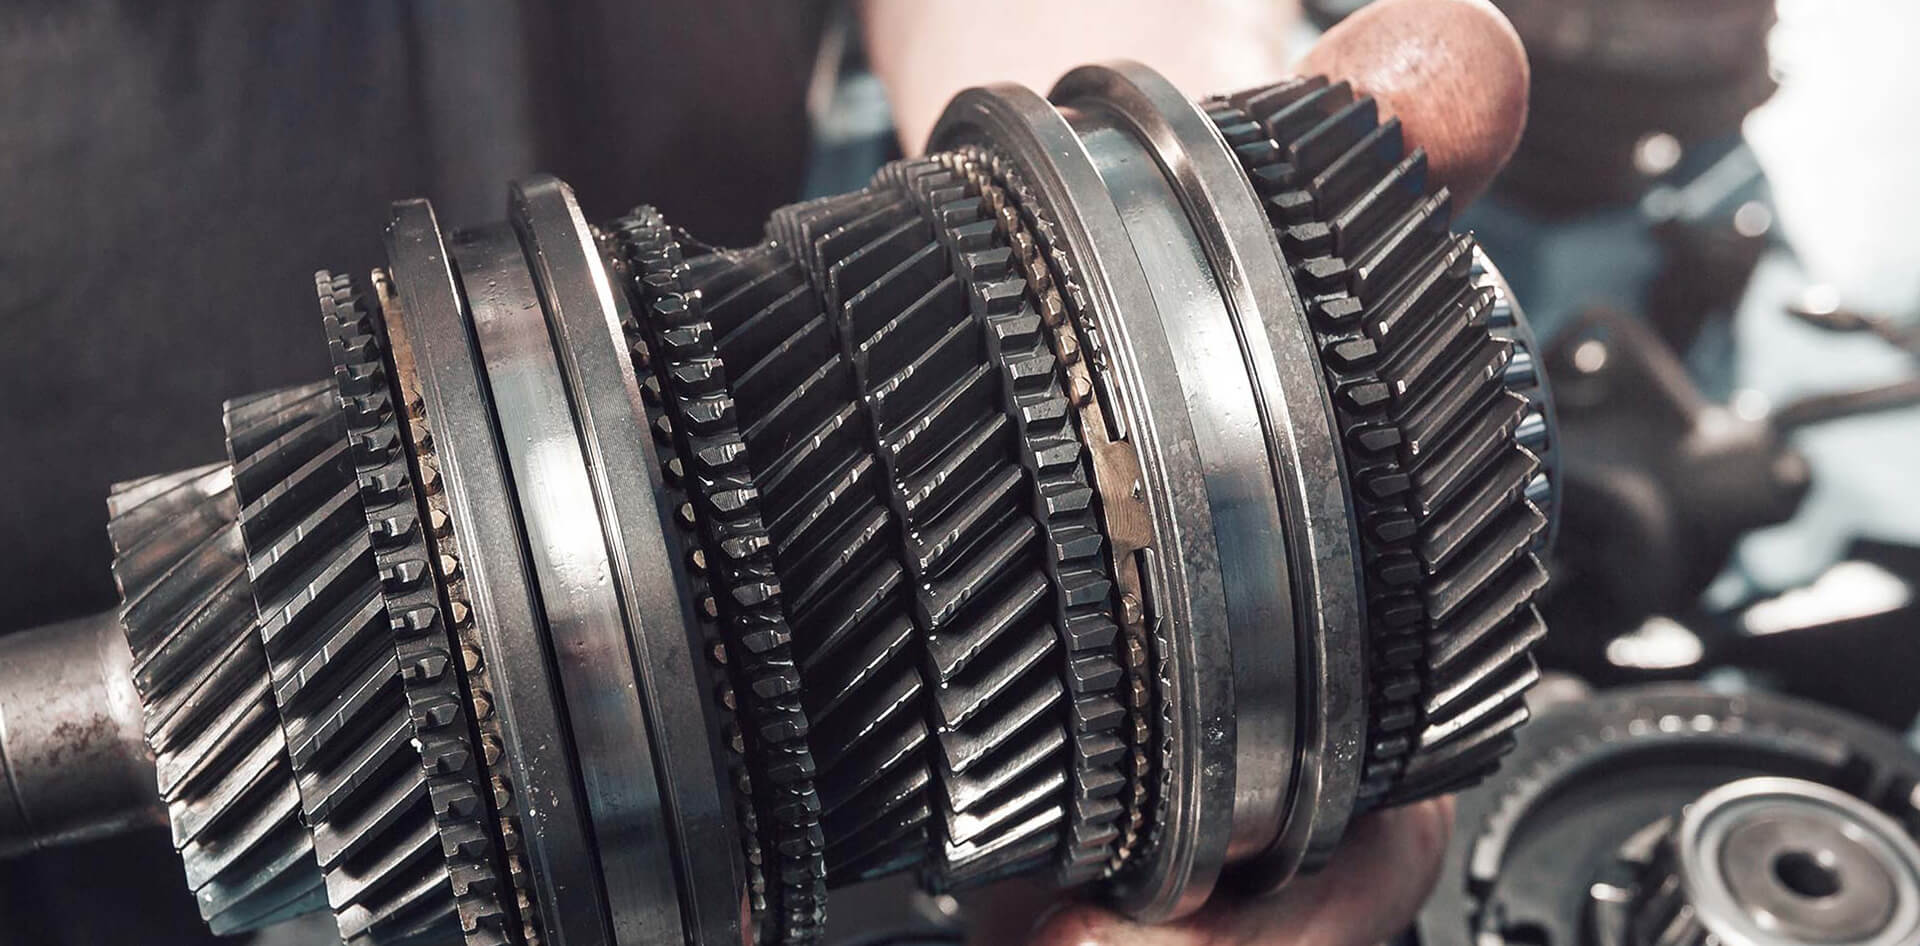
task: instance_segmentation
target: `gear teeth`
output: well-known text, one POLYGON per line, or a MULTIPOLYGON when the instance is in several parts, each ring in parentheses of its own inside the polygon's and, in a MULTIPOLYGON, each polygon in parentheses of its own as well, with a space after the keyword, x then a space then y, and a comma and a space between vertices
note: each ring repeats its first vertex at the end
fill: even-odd
POLYGON ((420 521, 414 476, 400 442, 391 385, 370 303, 349 280, 322 273, 315 280, 335 362, 334 381, 228 404, 227 421, 240 514, 271 678, 300 798, 342 937, 350 943, 394 943, 418 936, 463 937, 471 945, 509 942, 502 877, 464 692, 442 615, 437 574, 420 521))
POLYGON ((1516 427, 1515 436, 1522 448, 1539 461, 1539 468, 1525 488, 1527 499, 1548 518, 1548 526, 1537 539, 1533 551, 1543 557, 1553 535, 1558 516, 1557 479, 1557 444, 1553 442, 1552 405, 1544 374, 1538 363, 1539 346, 1528 325, 1522 319, 1502 280, 1479 248, 1474 249, 1472 275, 1475 285, 1494 294, 1488 324, 1493 334, 1510 342, 1511 354, 1502 377, 1504 387, 1527 400, 1527 410, 1516 427))
POLYGON ((133 654, 133 678, 143 703, 146 739, 155 756, 159 794, 167 808, 175 842, 202 917, 218 935, 239 933, 324 907, 325 892, 307 832, 300 822, 293 777, 267 681, 267 662, 255 632, 256 623, 229 464, 221 463, 114 486, 108 501, 115 578, 121 592, 120 622, 133 654))
POLYGON ((1309 311, 1345 446, 1362 539, 1369 630, 1370 722, 1360 795, 1361 808, 1396 803, 1470 782, 1498 760, 1522 716, 1511 712, 1535 674, 1528 651, 1539 633, 1531 602, 1542 574, 1532 554, 1543 542, 1547 521, 1533 502, 1540 465, 1524 440, 1543 438, 1549 425, 1518 380, 1533 372, 1531 351, 1500 328, 1516 324, 1509 299, 1482 263, 1471 238, 1449 233, 1450 198, 1445 190, 1429 191, 1425 153, 1402 154, 1401 130, 1345 84, 1306 78, 1209 101, 1205 108, 1254 183, 1309 311))
MULTIPOLYGON (((1024 559, 1034 531, 1015 517, 1018 471, 1005 463, 1005 421, 992 405, 993 385, 963 284, 936 232, 930 202, 950 203, 966 198, 955 177, 930 166, 919 166, 910 175, 882 173, 871 191, 892 194, 892 203, 853 201, 866 211, 847 224, 809 230, 816 267, 811 273, 857 390, 865 395, 865 421, 879 474, 876 484, 896 526, 891 537, 905 579, 901 594, 916 629, 918 670, 908 699, 891 705, 907 716, 897 734, 862 752, 857 742, 839 761, 876 774, 850 781, 857 791, 895 769, 999 747, 1016 734, 991 725, 998 700, 1033 668, 983 663, 938 665, 929 658, 935 642, 958 630, 1000 639, 1008 625, 979 627, 965 619, 977 599, 1024 559), (955 711, 965 719, 943 720, 937 693, 954 684, 964 688, 973 705, 955 711), (931 676, 933 689, 917 683, 931 676)), ((951 837, 958 818, 940 766, 928 787, 942 800, 928 824, 937 837, 951 837)), ((922 862, 926 854, 867 855, 890 866, 922 862)), ((855 877, 866 872, 856 860, 847 866, 855 877)), ((925 845, 923 831, 902 838, 925 845)), ((1008 623, 1022 616, 999 614, 1008 623)))
MULTIPOLYGON (((306 817, 314 826, 316 851, 323 846, 332 813, 379 798, 384 780, 412 786, 421 780, 417 766, 387 766, 396 772, 386 780, 368 768, 367 758, 385 759, 406 730, 404 693, 398 685, 379 686, 377 681, 397 679, 397 658, 371 618, 379 609, 380 569, 363 534, 364 523, 343 423, 329 382, 288 392, 296 396, 265 398, 228 406, 228 427, 256 601, 275 690, 306 817)), ((342 937, 358 937, 367 931, 345 917, 367 911, 354 895, 393 896, 415 880, 393 862, 370 858, 373 868, 350 878, 335 858, 321 857, 329 898, 342 921, 342 937)), ((429 824, 430 814, 419 808, 415 823, 429 824)))
MULTIPOLYGON (((370 288, 350 278, 321 272, 315 276, 332 353, 338 404, 345 413, 366 530, 381 574, 381 603, 409 713, 406 743, 415 749, 431 823, 419 833, 431 835, 433 853, 416 857, 418 879, 385 909, 363 903, 371 936, 385 943, 398 931, 437 930, 450 885, 454 917, 469 946, 507 943, 516 927, 505 859, 495 832, 499 817, 489 802, 498 797, 501 775, 489 780, 471 707, 479 705, 469 695, 447 605, 444 583, 459 571, 457 559, 440 553, 432 538, 426 495, 438 491, 438 470, 428 459, 417 469, 403 442, 402 402, 377 299, 370 288)), ((361 812, 351 834, 366 839, 408 822, 415 792, 392 785, 380 805, 361 812)))
MULTIPOLYGON (((703 598, 699 607, 727 683, 721 688, 740 793, 753 922, 759 943, 811 943, 824 929, 826 870, 822 801, 815 782, 831 778, 830 763, 812 756, 807 739, 811 726, 785 607, 778 549, 767 527, 768 499, 749 461, 756 448, 745 429, 723 341, 731 348, 773 352, 783 346, 767 334, 776 314, 762 314, 804 286, 779 254, 750 252, 688 265, 657 212, 644 207, 616 227, 621 261, 632 277, 636 311, 625 326, 659 438, 668 479, 686 492, 679 519, 703 598)), ((749 388, 757 407, 775 396, 761 385, 749 388)))
POLYGON ((1036 325, 1022 318, 1001 320, 994 327, 1018 406, 1010 414, 1024 422, 1045 508, 1040 515, 1054 553, 1052 577, 1061 587, 1070 612, 1058 625, 1067 629, 1070 682, 1103 678, 1114 681, 1110 692, 1075 691, 1071 712, 1076 742, 1071 819, 1063 833, 1063 855, 1055 878, 1062 888, 1101 878, 1119 869, 1165 820, 1167 769, 1154 767, 1166 755, 1167 704, 1151 705, 1155 691, 1167 693, 1166 641, 1143 625, 1136 562, 1120 560, 1120 552, 1106 548, 1098 512, 1090 508, 1089 470, 1081 464, 1089 436, 1112 448, 1105 412, 1115 400, 1105 374, 1089 372, 1086 365, 1105 362, 1104 341, 1092 319, 1074 262, 1059 243, 1055 226, 1017 168, 993 152, 974 146, 934 158, 963 176, 982 198, 1013 264, 1024 278, 1036 325), (1093 666, 1074 655, 1103 655, 1119 675, 1079 672, 1093 666), (1038 444, 1057 426, 1073 443, 1060 451, 1038 444), (1064 400, 1055 384, 1076 388, 1076 401, 1064 400), (1091 603, 1103 593, 1109 597, 1112 610, 1091 603), (1157 644, 1158 669, 1147 666, 1157 644), (1133 614, 1124 629, 1116 616, 1133 614))
MULTIPOLYGON (((728 392, 743 446, 732 455, 751 464, 786 607, 808 716, 840 736, 818 753, 820 808, 834 842, 825 853, 834 884, 919 865, 938 885, 991 874, 1050 838, 1063 862, 1065 827, 1089 843, 1112 845, 1123 751, 1117 753, 1121 678, 1103 551, 1080 447, 1029 292, 995 216, 1007 203, 990 208, 977 181, 935 160, 891 164, 866 191, 782 208, 769 220, 769 243, 678 263, 676 305, 700 312, 701 327, 662 335, 654 353, 666 393, 685 378, 675 347, 709 346, 728 369, 713 389, 728 392)), ((640 297, 658 313, 666 276, 646 274, 642 214, 621 228, 640 297)))
MULTIPOLYGON (((370 337, 382 343, 383 369, 390 369, 392 393, 399 408, 396 427, 379 429, 368 436, 371 443, 399 446, 402 437, 419 492, 421 530, 450 633, 449 642, 461 657, 453 672, 458 675, 471 717, 481 771, 488 777, 480 800, 489 803, 499 833, 484 840, 502 853, 491 874, 466 866, 455 870, 455 885, 504 875, 512 887, 497 894, 517 914, 520 946, 542 946, 543 935, 533 877, 520 850, 521 829, 519 817, 522 793, 515 793, 507 742, 493 708, 492 673, 472 617, 473 612, 453 530, 455 515, 445 491, 439 486, 439 461, 425 404, 420 394, 413 353, 404 335, 391 340, 384 334, 385 320, 403 317, 391 280, 383 270, 372 271, 372 309, 380 315, 379 325, 369 319, 370 337)), ((443 841, 450 837, 470 856, 478 853, 476 838, 485 832, 485 823, 442 829, 443 841)), ((384 541, 397 541, 404 515, 370 519, 370 533, 384 541)))
MULTIPOLYGON (((998 220, 1005 194, 938 160, 891 164, 873 185, 906 193, 932 227, 933 241, 910 250, 903 226, 871 243, 865 252, 892 252, 897 260, 842 307, 841 318, 864 389, 875 391, 873 416, 884 462, 895 472, 897 514, 908 526, 906 570, 926 591, 916 604, 936 693, 931 710, 940 751, 935 763, 945 809, 940 856, 928 879, 941 886, 970 882, 1046 826, 1050 830, 1074 810, 1073 784, 1092 782, 1055 754, 1072 736, 1056 720, 1076 681, 1113 690, 1119 678, 1099 534, 1090 521, 1090 490, 1040 322, 998 220), (1114 673, 1075 672, 1074 651, 1103 648, 1114 673), (969 778, 976 765, 995 774, 989 779, 969 778), (1036 668, 1065 665, 1052 679, 1036 668)), ((828 298, 835 299, 836 278, 857 274, 858 252, 829 270, 828 298)))

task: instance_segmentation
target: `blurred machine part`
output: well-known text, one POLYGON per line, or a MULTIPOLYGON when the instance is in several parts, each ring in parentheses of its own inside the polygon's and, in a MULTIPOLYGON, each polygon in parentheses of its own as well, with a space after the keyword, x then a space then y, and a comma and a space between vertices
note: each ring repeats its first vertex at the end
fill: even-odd
POLYGON ((1523 140, 1497 186, 1504 197, 1538 214, 1553 218, 1638 201, 1650 183, 1683 166, 1705 169, 1738 143, 1742 120, 1775 90, 1766 43, 1775 21, 1775 0, 1703 0, 1678 4, 1655 0, 1498 0, 1528 49, 1532 72, 1529 121, 1523 140))
MULTIPOLYGON (((222 933, 326 908, 349 943, 807 943, 819 937, 831 887, 910 871, 936 893, 1020 874, 1089 889, 1144 920, 1187 914, 1217 887, 1272 888, 1326 859, 1355 814, 1471 785, 1512 748, 1543 627, 1533 605, 1556 504, 1553 415, 1528 327, 1491 262, 1450 226, 1451 200, 1372 102, 1341 83, 1305 79, 1191 103, 1150 69, 1127 64, 1074 70, 1045 99, 1017 86, 970 90, 952 103, 924 158, 885 165, 864 188, 776 210, 756 246, 708 247, 649 207, 592 227, 564 183, 539 176, 512 185, 505 221, 450 233, 423 200, 395 205, 385 269, 314 277, 334 376, 226 403, 227 460, 119 485, 109 499, 127 651, 85 627, 26 636, 30 660, 93 646, 96 688, 138 694, 150 770, 124 712, 100 767, 99 808, 21 823, 10 843, 48 844, 69 826, 164 814, 203 916, 222 933)), ((12 804, 59 778, 77 743, 8 756, 12 804)), ((7 695, 80 721, 98 715, 59 678, 33 676, 7 695)))
POLYGON ((1711 581, 1725 568, 1737 540, 1756 528, 1784 521, 1796 511, 1810 484, 1806 461, 1788 445, 1775 416, 1743 416, 1731 407, 1710 402, 1697 388, 1679 360, 1645 322, 1613 311, 1595 310, 1565 328, 1545 356, 1545 369, 1555 381, 1556 407, 1564 435, 1560 452, 1569 511, 1564 526, 1572 540, 1560 545, 1556 606, 1579 628, 1567 627, 1559 642, 1598 642, 1605 630, 1634 626, 1649 615, 1682 613, 1692 609, 1711 581))
POLYGON ((1544 707, 1501 774, 1460 797, 1454 838, 1438 889, 1419 919, 1421 946, 1801 946, 1820 942, 1888 946, 1920 942, 1920 852, 1911 835, 1920 825, 1920 758, 1891 731, 1814 704, 1755 692, 1723 693, 1692 685, 1664 685, 1585 694, 1574 688, 1544 707))

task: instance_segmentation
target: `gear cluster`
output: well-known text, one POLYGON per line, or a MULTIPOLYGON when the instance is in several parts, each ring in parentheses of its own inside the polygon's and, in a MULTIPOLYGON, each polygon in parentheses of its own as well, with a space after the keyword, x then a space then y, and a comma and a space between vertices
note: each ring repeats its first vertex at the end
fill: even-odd
POLYGON ((443 237, 424 203, 397 209, 386 271, 315 278, 334 376, 227 404, 228 463, 122 485, 111 500, 125 628, 187 877, 216 930, 240 930, 326 906, 350 944, 818 940, 833 887, 906 871, 942 891, 1024 874, 1097 889, 1149 920, 1191 909, 1234 863, 1257 856, 1284 877, 1325 851, 1351 813, 1454 789, 1490 771, 1523 721, 1552 493, 1552 419, 1518 310, 1392 123, 1346 86, 1310 79, 1191 104, 1143 69, 1095 74, 1144 95, 1112 99, 1209 156, 1219 205, 1183 205, 1134 155, 1157 144, 1087 107, 1059 112, 1028 92, 957 100, 943 148, 883 167, 864 189, 775 210, 759 245, 715 249, 645 207, 595 229, 556 180, 516 184, 508 224, 443 237), (1300 340, 1283 393, 1232 344, 1186 362, 1206 324, 1253 332, 1300 340), (1277 291, 1234 304, 1226 258, 1266 260, 1277 291), (1044 147, 1047 135, 1076 137, 1087 149, 1044 147))

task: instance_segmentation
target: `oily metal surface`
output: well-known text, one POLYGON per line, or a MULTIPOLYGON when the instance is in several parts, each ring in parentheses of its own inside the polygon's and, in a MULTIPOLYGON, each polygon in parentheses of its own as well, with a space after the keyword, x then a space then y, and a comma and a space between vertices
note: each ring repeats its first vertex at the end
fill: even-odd
POLYGON ((574 762, 561 713, 560 697, 543 637, 532 577, 521 551, 524 541, 492 417, 491 396, 480 370, 461 290, 431 206, 424 199, 397 203, 386 235, 396 300, 388 316, 389 334, 407 339, 415 361, 420 396, 434 423, 432 434, 453 545, 458 551, 480 652, 491 670, 489 697, 507 745, 508 772, 493 767, 492 791, 511 797, 538 907, 537 928, 551 942, 588 946, 610 942, 605 903, 585 811, 575 789, 574 762))
POLYGON ((1760 692, 1718 693, 1698 685, 1664 684, 1615 690, 1547 706, 1520 733, 1519 746, 1494 778, 1459 797, 1454 835, 1436 889, 1418 917, 1420 940, 1430 946, 1513 946, 1539 942, 1579 944, 1594 931, 1596 893, 1631 884, 1615 883, 1620 851, 1632 836, 1674 815, 1717 786, 1756 776, 1786 776, 1834 787, 1911 824, 1917 815, 1912 789, 1920 777, 1920 759, 1897 735, 1848 715, 1799 700, 1760 692))
POLYGON ((1066 112, 1121 211, 1135 254, 1147 274, 1161 329, 1169 343, 1182 396, 1174 405, 1186 411, 1194 437, 1179 447, 1194 452, 1201 480, 1170 498, 1181 510, 1180 562, 1208 595, 1210 605, 1175 632, 1218 639, 1220 663, 1196 662, 1195 672, 1231 680, 1233 714, 1205 734, 1210 749, 1232 757, 1230 831, 1223 849, 1205 854, 1224 860, 1236 846, 1259 848, 1259 829, 1241 825, 1242 817, 1268 823, 1268 836, 1278 828, 1282 776, 1276 771, 1242 772, 1252 747, 1293 747, 1290 713, 1261 712, 1258 693, 1276 693, 1291 705, 1294 685, 1290 667, 1275 666, 1275 656, 1291 657, 1291 603, 1286 572, 1272 564, 1284 560, 1281 513, 1269 480, 1256 396, 1247 376, 1231 368, 1239 359, 1239 342, 1219 283, 1215 280, 1205 250, 1153 156, 1117 116, 1103 109, 1066 112), (1237 647, 1237 629, 1274 629, 1288 646, 1237 647))
POLYGON ((662 777, 640 700, 627 619, 612 582, 613 566, 596 510, 594 490, 567 405, 567 394, 523 249, 510 228, 500 225, 455 235, 450 248, 464 288, 527 538, 527 550, 556 664, 611 917, 614 943, 671 942, 687 936, 689 919, 682 915, 667 812, 659 789, 662 777))
MULTIPOLYGON (((947 108, 929 143, 936 150, 980 142, 1001 150, 1025 175, 1048 206, 1074 210, 1058 214, 1063 245, 1082 264, 1090 306, 1081 316, 1106 339, 1110 360, 1102 397, 1112 400, 1112 421, 1138 455, 1138 488, 1110 490, 1097 455, 1095 464, 1110 529, 1116 517, 1135 526, 1126 532, 1137 544, 1161 716, 1157 723, 1164 762, 1149 833, 1155 850, 1149 862, 1116 878, 1114 893, 1126 910, 1146 920, 1164 919, 1196 910, 1212 890, 1231 829, 1233 693, 1224 630, 1210 635, 1189 632, 1194 614, 1218 613, 1218 582, 1210 589, 1180 564, 1193 537, 1181 531, 1183 516, 1205 515, 1205 510, 1170 509, 1163 497, 1200 490, 1205 479, 1191 447, 1194 437, 1168 339, 1153 307, 1153 290, 1128 238, 1123 216, 1077 133, 1053 106, 1026 87, 1004 84, 962 92, 947 108), (1197 672, 1200 655, 1214 673, 1197 672)), ((1196 551, 1210 557, 1210 541, 1196 551)))
MULTIPOLYGON (((485 681, 484 665, 461 658, 464 620, 456 617, 447 594, 450 581, 458 580, 458 560, 440 553, 427 494, 438 491, 437 469, 430 454, 419 451, 425 411, 411 410, 384 326, 378 290, 367 280, 320 271, 315 278, 334 367, 334 386, 354 451, 353 464, 365 528, 382 576, 382 592, 413 734, 425 772, 432 838, 443 855, 457 926, 469 946, 508 946, 518 925, 487 766, 502 751, 497 734, 480 716, 491 713, 490 703, 468 698, 468 686, 485 681)), ((371 835, 378 829, 360 827, 360 834, 371 835)), ((351 854, 340 865, 352 870, 351 854)))
POLYGON ((1124 424, 1113 414, 1113 398, 1099 394, 1108 388, 1108 379, 1094 374, 1093 367, 1107 364, 1105 342, 1092 322, 1082 273, 1062 243, 1060 227, 1023 172, 1001 152, 975 143, 957 151, 940 153, 943 160, 966 171, 995 206, 997 225, 1017 253, 1047 332, 1069 408, 1088 459, 1088 482, 1099 496, 1095 508, 1114 585, 1111 617, 1120 632, 1127 718, 1122 729, 1128 744, 1121 832, 1104 866, 1085 860, 1088 838, 1075 840, 1082 848, 1060 880, 1068 886, 1090 873, 1109 877, 1150 841, 1164 765, 1166 731, 1160 663, 1167 650, 1148 633, 1143 572, 1152 537, 1144 506, 1133 490, 1140 482, 1138 457, 1126 441, 1124 424))
POLYGON ((1285 882, 1302 863, 1322 859, 1342 835, 1360 772, 1361 744, 1365 729, 1359 568, 1344 457, 1334 434, 1333 408, 1316 359, 1303 308, 1257 197, 1210 119, 1166 79, 1136 62, 1078 68, 1063 78, 1051 94, 1056 102, 1098 101, 1115 110, 1152 149, 1164 175, 1173 183, 1224 293, 1265 436, 1266 466, 1281 508, 1282 555, 1251 560, 1272 567, 1292 605, 1290 641, 1283 627, 1235 625, 1236 717, 1241 724, 1232 860, 1266 851, 1256 883, 1269 888, 1285 882))
MULTIPOLYGON (((266 656, 261 646, 228 464, 217 464, 116 485, 108 500, 109 534, 115 546, 114 575, 123 597, 118 622, 132 653, 130 677, 144 711, 147 744, 152 748, 159 792, 193 897, 209 927, 220 934, 244 931, 327 906, 308 828, 300 822, 298 796, 269 682, 266 656)), ((83 798, 112 782, 90 766, 79 767, 90 793, 61 792, 64 799, 83 798)), ((34 660, 13 654, 0 659, 0 665, 32 671, 34 660)), ((29 770, 9 763, 10 785, 29 770)), ((98 695, 62 694, 58 698, 97 702, 98 695)), ((0 718, 0 733, 20 728, 0 718)))
POLYGON ((681 584, 661 577, 679 575, 664 534, 669 510, 661 505, 660 463, 649 439, 635 435, 648 421, 624 340, 610 282, 592 234, 570 189, 556 178, 540 175, 517 182, 512 189, 508 215, 527 253, 585 457, 594 504, 604 533, 612 585, 625 612, 625 625, 656 766, 669 777, 658 787, 672 831, 666 840, 675 859, 688 935, 694 943, 738 941, 742 876, 728 796, 708 735, 717 722, 694 666, 691 603, 681 584))
POLYGON ((1696 932, 1671 946, 1687 946, 1715 942, 1751 942, 1758 946, 1791 946, 1798 943, 1840 943, 1897 946, 1920 936, 1920 850, 1904 828, 1877 809, 1837 789, 1798 779, 1760 778, 1740 780, 1708 792, 1682 812, 1671 839, 1679 898, 1671 913, 1690 913, 1693 919, 1672 925, 1693 925, 1696 932), (1834 884, 1831 890, 1797 890, 1782 879, 1781 858, 1794 855, 1810 860, 1834 884))
POLYGON ((1527 718, 1522 694, 1537 676, 1527 649, 1545 631, 1530 602, 1546 577, 1529 550, 1542 538, 1545 518, 1529 501, 1539 462, 1526 448, 1549 435, 1548 424, 1520 392, 1532 384, 1513 368, 1514 343, 1492 332, 1496 319, 1524 329, 1519 312, 1474 275, 1471 237, 1450 232, 1447 189, 1428 187, 1425 152, 1405 152, 1399 126, 1346 84, 1301 78, 1206 101, 1206 116, 1229 145, 1263 204, 1293 281, 1304 300, 1347 467, 1367 604, 1367 724, 1357 803, 1364 808, 1442 793, 1485 775, 1512 746, 1512 730, 1527 718))

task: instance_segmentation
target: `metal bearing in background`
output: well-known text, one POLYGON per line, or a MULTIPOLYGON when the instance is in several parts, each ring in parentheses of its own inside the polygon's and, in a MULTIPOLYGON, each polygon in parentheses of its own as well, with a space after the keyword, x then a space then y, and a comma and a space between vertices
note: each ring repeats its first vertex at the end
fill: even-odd
MULTIPOLYGON (((1816 805, 1828 823, 1854 822, 1859 837, 1880 835, 1888 877, 1901 890, 1913 864, 1911 834, 1920 827, 1920 757, 1895 734, 1837 711, 1787 697, 1757 692, 1722 694, 1697 685, 1662 684, 1550 702, 1520 734, 1518 747, 1497 775, 1459 797, 1453 838, 1438 885, 1417 921, 1424 946, 1698 946, 1745 911, 1710 895, 1695 901, 1700 886, 1673 857, 1697 863, 1701 852, 1689 823, 1739 824, 1744 801, 1790 795, 1795 811, 1816 805), (1672 918, 1702 916, 1703 906, 1712 926, 1672 918)), ((1876 929, 1899 931, 1895 910, 1876 929)), ((1704 890, 1726 892, 1726 883, 1709 883, 1704 890)))
POLYGON ((1703 946, 1715 943, 1751 943, 1757 946, 1797 946, 1804 943, 1844 943, 1862 946, 1900 946, 1920 940, 1920 845, 1889 815, 1843 791, 1803 779, 1755 776, 1710 789, 1673 818, 1636 879, 1638 889, 1622 910, 1612 899, 1594 904, 1597 946, 1703 946))

